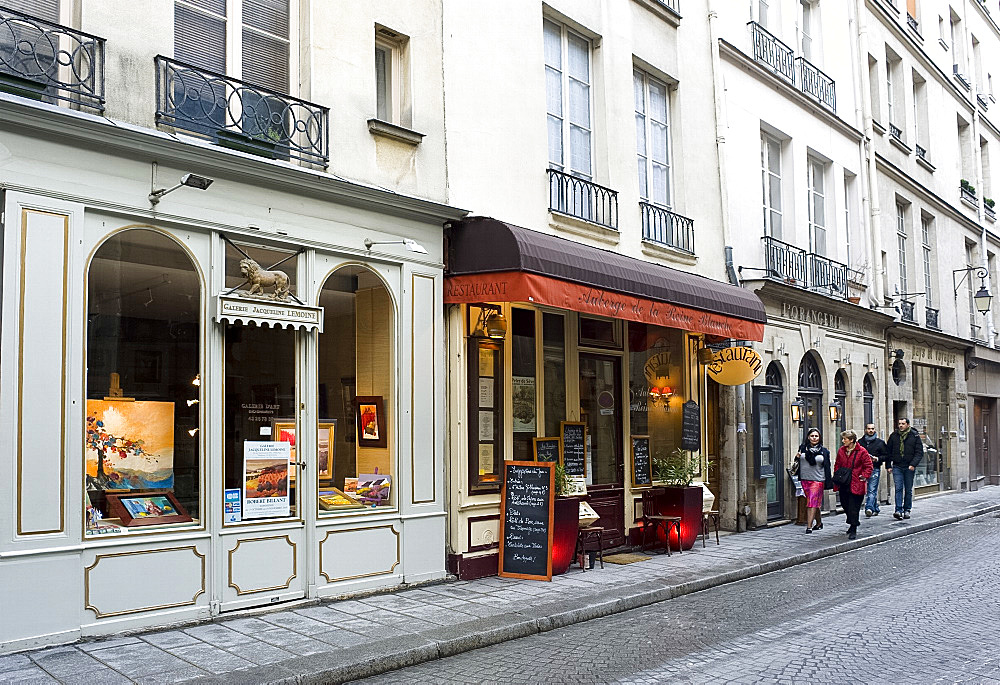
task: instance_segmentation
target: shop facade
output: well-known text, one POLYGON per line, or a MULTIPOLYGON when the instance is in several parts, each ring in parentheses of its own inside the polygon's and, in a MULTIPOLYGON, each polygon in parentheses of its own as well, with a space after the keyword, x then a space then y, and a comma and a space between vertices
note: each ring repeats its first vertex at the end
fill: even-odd
POLYGON ((629 544, 641 512, 641 488, 634 483, 630 436, 649 436, 651 457, 663 457, 682 447, 682 418, 686 403, 696 403, 700 449, 687 451, 699 465, 699 481, 710 482, 708 462, 719 465, 719 387, 708 380, 698 354, 710 340, 759 338, 764 314, 758 300, 746 290, 490 219, 478 217, 452 223, 446 232, 448 248, 445 296, 449 349, 450 436, 448 486, 450 490, 448 556, 449 570, 464 579, 496 574, 499 536, 499 505, 503 460, 534 460, 533 438, 558 437, 564 422, 585 424, 585 478, 590 503, 599 515, 607 548, 629 544))
MULTIPOLYGON (((969 489, 977 489, 982 485, 1000 485, 1000 416, 998 412, 998 398, 1000 394, 1000 354, 995 350, 977 345, 969 354, 966 365, 968 371, 967 386, 968 395, 966 416, 969 442, 969 489)), ((958 428, 960 440, 963 433, 961 423, 958 428)), ((960 410, 959 421, 964 418, 960 410)))
MULTIPOLYGON (((197 151, 149 132, 131 132, 134 157, 124 158, 88 143, 79 147, 9 131, 3 137, 10 158, 3 188, 2 382, 3 482, 0 488, 0 586, 15 589, 1 599, 0 649, 7 651, 133 629, 203 619, 239 609, 434 580, 445 577, 444 435, 445 429, 441 225, 462 214, 452 208, 216 149, 197 151), (149 204, 151 165, 154 185, 167 186, 192 169, 215 180, 209 191, 186 188, 149 204), (39 156, 61 160, 59 173, 42 173, 39 156), (429 255, 404 250, 403 236, 425 247, 429 255)), ((99 138, 103 122, 76 122, 79 136, 99 138)))
POLYGON ((861 433, 866 422, 875 423, 881 436, 887 436, 891 417, 885 410, 885 328, 893 319, 873 310, 780 283, 762 279, 750 285, 765 304, 768 321, 759 349, 765 370, 750 385, 748 432, 753 455, 748 492, 750 525, 764 525, 767 521, 796 518, 796 491, 786 471, 810 428, 819 428, 824 445, 834 453, 840 444, 840 433, 848 428, 861 433))

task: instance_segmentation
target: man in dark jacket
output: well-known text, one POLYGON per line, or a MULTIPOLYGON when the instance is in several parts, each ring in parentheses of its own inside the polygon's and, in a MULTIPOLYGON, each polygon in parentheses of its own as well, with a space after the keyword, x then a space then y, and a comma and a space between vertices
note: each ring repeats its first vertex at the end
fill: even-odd
POLYGON ((899 519, 909 519, 912 503, 912 492, 915 468, 920 462, 923 456, 923 444, 916 430, 912 429, 908 418, 899 418, 897 422, 897 430, 890 435, 887 444, 888 458, 891 462, 895 492, 895 507, 894 518, 899 519))
POLYGON ((859 444, 866 449, 872 458, 873 470, 867 481, 867 494, 865 504, 865 513, 867 518, 879 514, 878 490, 882 465, 885 464, 887 469, 891 469, 891 461, 887 459, 887 444, 877 436, 876 427, 872 422, 865 425, 864 435, 859 439, 859 444))

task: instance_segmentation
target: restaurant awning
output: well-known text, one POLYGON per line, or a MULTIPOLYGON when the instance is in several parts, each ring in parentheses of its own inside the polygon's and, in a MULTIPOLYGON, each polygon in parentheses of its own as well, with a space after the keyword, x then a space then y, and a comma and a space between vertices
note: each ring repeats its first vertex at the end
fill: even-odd
POLYGON ((452 223, 449 229, 444 297, 445 303, 510 302, 531 302, 596 315, 666 326, 726 338, 761 341, 766 317, 763 304, 753 292, 740 287, 505 223, 489 217, 471 217, 452 223))

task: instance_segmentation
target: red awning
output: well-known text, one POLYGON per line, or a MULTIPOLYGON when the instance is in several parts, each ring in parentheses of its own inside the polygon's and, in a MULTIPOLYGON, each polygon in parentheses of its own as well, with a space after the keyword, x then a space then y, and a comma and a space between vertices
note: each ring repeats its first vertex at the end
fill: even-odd
POLYGON ((755 294, 743 288, 592 247, 558 237, 514 226, 487 217, 472 217, 452 224, 448 234, 448 259, 444 289, 445 303, 510 302, 531 302, 591 314, 659 325, 726 338, 761 341, 766 317, 763 305, 755 294))

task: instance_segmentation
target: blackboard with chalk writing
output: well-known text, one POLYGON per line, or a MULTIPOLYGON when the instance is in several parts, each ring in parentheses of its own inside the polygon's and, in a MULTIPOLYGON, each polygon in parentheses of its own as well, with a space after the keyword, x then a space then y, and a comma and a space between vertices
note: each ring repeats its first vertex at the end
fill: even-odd
POLYGON ((562 421, 560 425, 560 430, 563 448, 562 464, 568 476, 587 476, 586 461, 586 423, 562 421))
POLYGON ((650 452, 650 440, 649 436, 641 436, 631 435, 632 451, 632 481, 633 487, 644 487, 652 484, 652 462, 650 452))
POLYGON ((696 451, 700 450, 701 433, 700 412, 700 408, 697 402, 690 400, 683 405, 682 418, 682 422, 681 445, 682 449, 696 451))
POLYGON ((561 451, 562 446, 560 437, 538 437, 532 439, 534 456, 535 461, 542 462, 559 462, 561 451))
POLYGON ((501 499, 501 517, 499 575, 505 577, 544 580, 551 580, 552 574, 551 552, 553 535, 554 497, 554 464, 550 462, 532 462, 506 461, 503 465, 503 485, 501 499))

